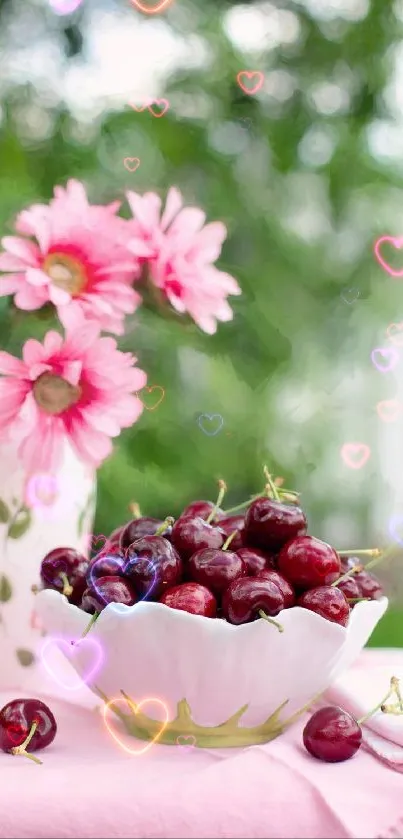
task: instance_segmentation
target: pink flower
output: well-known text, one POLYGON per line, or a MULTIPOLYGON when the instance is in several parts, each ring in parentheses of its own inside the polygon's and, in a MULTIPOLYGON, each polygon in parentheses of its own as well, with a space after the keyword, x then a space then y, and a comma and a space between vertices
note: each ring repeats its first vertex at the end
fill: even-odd
POLYGON ((178 189, 172 187, 168 193, 165 209, 161 217, 161 199, 155 193, 147 193, 143 196, 129 191, 127 195, 134 218, 132 225, 133 234, 129 244, 130 251, 142 262, 148 263, 150 280, 164 293, 177 312, 189 314, 203 331, 210 334, 216 333, 217 321, 230 321, 234 316, 226 298, 229 294, 239 295, 241 291, 235 279, 227 273, 218 270, 212 263, 218 259, 227 230, 222 222, 214 222, 203 226, 206 218, 203 211, 195 207, 183 208, 183 199, 178 189))
POLYGON ((141 299, 131 286, 132 281, 139 276, 138 260, 127 250, 127 238, 130 224, 115 215, 121 203, 115 202, 107 206, 90 206, 83 185, 78 181, 70 180, 65 188, 55 187, 54 196, 49 205, 37 204, 20 213, 16 221, 16 231, 26 236, 34 237, 36 241, 20 237, 6 236, 1 240, 6 252, 0 255, 0 271, 12 272, 0 279, 0 296, 14 294, 15 306, 27 310, 37 310, 50 301, 57 308, 58 316, 65 327, 76 327, 84 321, 96 321, 104 330, 123 335, 123 317, 135 310, 141 299))
POLYGON ((112 451, 111 437, 118 436, 122 428, 131 426, 142 413, 143 403, 133 393, 146 385, 146 374, 134 366, 137 359, 130 354, 117 351, 116 341, 110 337, 99 337, 100 328, 95 324, 84 324, 78 330, 68 331, 65 341, 56 331, 48 331, 42 344, 34 339, 28 339, 23 348, 23 361, 5 352, 0 353, 0 396, 0 432, 8 432, 19 441, 19 454, 27 471, 56 470, 62 459, 65 437, 69 441, 79 457, 96 468, 112 451))

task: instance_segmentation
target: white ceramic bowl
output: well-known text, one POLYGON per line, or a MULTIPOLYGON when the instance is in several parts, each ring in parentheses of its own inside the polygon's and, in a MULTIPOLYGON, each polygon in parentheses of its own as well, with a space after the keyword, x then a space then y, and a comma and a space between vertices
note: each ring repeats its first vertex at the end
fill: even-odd
MULTIPOLYGON (((42 652, 43 662, 49 668, 51 646, 60 646, 78 674, 98 696, 111 700, 125 693, 135 702, 156 697, 165 704, 169 721, 176 720, 161 736, 161 742, 175 742, 178 735, 193 734, 199 745, 242 745, 271 740, 273 727, 267 720, 286 701, 279 717, 284 720, 329 686, 356 658, 387 608, 387 598, 359 603, 353 608, 347 628, 326 620, 311 611, 298 607, 285 610, 276 617, 285 629, 281 634, 275 626, 262 619, 244 625, 234 626, 222 620, 205 618, 169 608, 163 604, 143 601, 131 607, 113 604, 106 607, 87 636, 75 650, 69 642, 80 638, 89 620, 89 615, 69 603, 65 597, 52 590, 45 590, 36 595, 36 609, 48 631, 42 652), (203 734, 199 727, 219 727, 244 707, 248 708, 226 727, 203 734)), ((161 703, 150 717, 140 714, 143 738, 152 737, 154 729, 151 721, 165 718, 161 703)))

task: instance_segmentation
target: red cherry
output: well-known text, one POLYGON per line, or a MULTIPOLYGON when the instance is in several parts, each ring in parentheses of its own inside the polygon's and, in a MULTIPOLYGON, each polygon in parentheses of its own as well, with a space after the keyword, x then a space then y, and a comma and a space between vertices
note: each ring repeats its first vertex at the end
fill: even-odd
POLYGON ((373 575, 365 570, 360 572, 355 573, 352 577, 360 590, 360 597, 369 598, 372 600, 379 599, 385 595, 380 581, 373 575))
POLYGON ((93 614, 101 612, 108 604, 114 602, 130 606, 137 602, 138 598, 129 581, 121 578, 117 575, 100 578, 92 581, 92 585, 86 589, 82 597, 81 608, 88 613, 93 614))
POLYGON ((350 576, 336 585, 341 590, 347 599, 352 599, 357 600, 363 596, 360 588, 358 584, 355 580, 355 575, 350 576))
MULTIPOLYGON (((194 501, 188 505, 181 513, 181 518, 188 517, 194 518, 199 517, 206 520, 215 509, 216 505, 209 501, 194 501)), ((213 524, 217 520, 222 518, 224 514, 222 510, 217 508, 214 516, 212 520, 213 524)))
MULTIPOLYGON (((243 547, 235 551, 244 561, 247 567, 247 572, 248 576, 257 576, 259 572, 269 568, 274 568, 275 566, 274 557, 256 548, 243 547)), ((232 549, 233 542, 232 541, 231 547, 232 549)))
POLYGON ((124 576, 124 570, 125 558, 119 547, 116 551, 112 549, 109 551, 103 551, 96 555, 90 562, 87 571, 86 579, 87 581, 87 586, 91 587, 93 579, 98 579, 102 577, 115 576, 124 576))
MULTIPOLYGON (((121 534, 120 541, 120 545, 123 550, 127 549, 134 541, 149 535, 155 535, 156 531, 165 523, 161 520, 150 517, 140 517, 132 520, 125 526, 121 534)), ((168 538, 170 536, 171 528, 169 527, 164 532, 164 538, 168 538)))
POLYGON ((54 740, 57 730, 57 726, 55 718, 48 706, 36 699, 15 699, 6 704, 0 711, 0 746, 3 751, 16 754, 21 753, 38 763, 42 762, 25 751, 27 745, 32 752, 46 747, 54 740), (26 740, 27 741, 24 749, 19 752, 18 750, 26 740))
POLYGON ((215 618, 217 610, 217 603, 213 594, 204 586, 197 583, 184 583, 167 590, 160 599, 160 602, 171 608, 186 611, 190 613, 210 618, 215 618))
POLYGON ((288 505, 266 497, 261 497, 253 501, 246 514, 245 521, 244 542, 248 545, 259 547, 275 553, 287 542, 295 537, 306 533, 307 525, 306 518, 301 508, 295 505, 288 505))
POLYGON ((323 585, 329 585, 340 576, 341 568, 340 558, 334 549, 326 543, 312 536, 299 536, 286 544, 281 550, 278 556, 277 563, 278 570, 297 588, 305 589, 323 585))
POLYGON ((214 549, 202 549, 193 554, 188 563, 187 570, 189 575, 192 580, 208 588, 216 595, 220 595, 228 586, 233 580, 239 577, 246 576, 247 570, 246 566, 242 559, 234 552, 225 550, 225 551, 214 549))
POLYGON ((350 714, 338 707, 332 706, 327 706, 315 712, 308 721, 303 731, 303 741, 306 749, 313 757, 326 762, 340 762, 351 758, 360 747, 362 740, 362 731, 360 725, 350 714))
POLYGON ((229 537, 234 531, 238 532, 231 542, 231 550, 238 552, 239 549, 243 547, 244 543, 243 541, 245 520, 243 515, 236 515, 232 516, 228 516, 220 519, 219 524, 220 529, 229 537))
POLYGON ((328 586, 322 586, 305 591, 298 599, 296 605, 307 609, 317 613, 327 620, 346 626, 348 622, 350 611, 349 605, 344 594, 338 587, 328 586))
POLYGON ((213 548, 220 549, 224 543, 225 539, 225 535, 219 526, 214 527, 199 517, 192 518, 188 517, 183 518, 181 516, 175 523, 172 529, 171 542, 184 560, 189 559, 198 550, 205 548, 213 548))
POLYGON ((232 624, 243 624, 258 619, 260 610, 271 616, 277 615, 284 607, 284 597, 278 586, 274 582, 256 577, 236 578, 225 591, 222 601, 222 610, 225 617, 232 624))
POLYGON ((295 591, 289 582, 279 573, 275 570, 271 569, 267 569, 259 572, 257 575, 260 579, 265 579, 271 581, 277 585, 284 597, 284 608, 289 608, 294 606, 296 598, 295 591))
POLYGON ((158 599, 164 590, 180 583, 182 576, 182 559, 169 541, 162 536, 145 536, 131 544, 127 550, 123 571, 125 576, 133 585, 140 597, 154 600, 158 599))
POLYGON ((47 554, 42 561, 40 574, 44 589, 53 589, 62 593, 69 598, 70 602, 75 604, 79 603, 86 586, 86 574, 88 566, 88 561, 84 556, 74 549, 62 547, 54 549, 47 554))
POLYGON ((113 530, 108 539, 106 545, 111 546, 115 544, 119 544, 121 536, 126 526, 127 525, 123 525, 113 530))

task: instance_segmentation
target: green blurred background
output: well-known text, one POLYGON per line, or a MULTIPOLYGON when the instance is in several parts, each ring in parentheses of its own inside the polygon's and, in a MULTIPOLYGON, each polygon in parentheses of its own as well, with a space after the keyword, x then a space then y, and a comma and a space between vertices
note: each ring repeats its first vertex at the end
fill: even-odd
MULTIPOLYGON (((73 14, 61 14, 46 0, 0 0, 0 229, 3 235, 11 233, 15 214, 30 203, 50 200, 54 186, 72 177, 83 180, 95 204, 123 197, 125 190, 158 191, 163 197, 171 184, 180 187, 188 203, 203 207, 209 220, 222 219, 229 229, 219 266, 235 276, 243 289, 242 297, 232 299, 234 322, 220 325, 215 336, 206 336, 191 323, 142 306, 128 322, 119 348, 135 352, 152 385, 163 387, 165 395, 157 409, 145 411, 137 424, 118 438, 114 454, 100 469, 96 532, 107 533, 129 517, 128 503, 136 500, 145 514, 174 516, 193 498, 215 498, 217 478, 226 478, 229 508, 263 487, 262 464, 284 478, 285 486, 300 490, 312 532, 340 549, 388 545, 390 516, 403 514, 403 452, 402 417, 392 424, 381 421, 376 408, 378 401, 403 397, 401 363, 390 373, 379 372, 370 361, 373 348, 390 346, 385 329, 403 315, 401 282, 384 272, 373 256, 374 241, 381 235, 403 236, 403 52, 403 2, 384 0, 312 0, 237 4, 220 0, 175 0, 161 15, 143 15, 127 0, 84 0, 73 14), (345 442, 361 442, 371 446, 371 458, 361 470, 347 468, 339 453, 345 442), (235 81, 241 69, 264 72, 264 87, 254 96, 244 94, 235 81), (134 111, 128 103, 165 96, 171 107, 162 118, 134 111), (224 424, 215 436, 204 433, 197 422, 200 414, 220 414, 224 424), (134 174, 125 170, 122 158, 137 156, 142 163, 134 174)), ((0 298, 0 346, 18 355, 27 336, 42 337, 53 324, 52 313, 15 312, 8 298, 0 298)), ((392 607, 371 640, 376 645, 403 646, 401 559, 396 559, 378 572, 391 595, 392 607)), ((385 257, 402 269, 403 255, 386 248, 385 257)))

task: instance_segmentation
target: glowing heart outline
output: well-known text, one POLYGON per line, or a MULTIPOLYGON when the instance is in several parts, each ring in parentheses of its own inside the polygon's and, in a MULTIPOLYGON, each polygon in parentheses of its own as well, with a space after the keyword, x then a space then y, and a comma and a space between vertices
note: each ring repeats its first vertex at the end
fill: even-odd
POLYGON ((220 414, 210 414, 204 413, 198 416, 198 424, 201 430, 208 436, 215 436, 219 433, 222 428, 224 424, 224 420, 220 414), (201 421, 205 418, 211 421, 216 418, 220 418, 221 422, 219 426, 216 430, 212 432, 207 430, 203 427, 201 421))
POLYGON ((179 734, 176 740, 176 745, 180 747, 183 752, 189 752, 195 748, 197 741, 196 736, 189 734, 191 735, 179 734), (193 743, 180 742, 180 740, 193 740, 193 743))
POLYGON ((384 373, 389 372, 395 368, 398 363, 400 359, 400 355, 395 347, 387 347, 385 348, 375 348, 371 353, 371 360, 374 365, 378 371, 384 373), (390 360, 387 366, 381 366, 380 362, 376 361, 376 355, 378 352, 382 357, 389 356, 390 360))
POLYGON ((380 247, 382 243, 387 242, 392 244, 396 248, 400 250, 403 245, 403 237, 398 237, 382 236, 375 242, 374 249, 374 253, 376 258, 378 262, 384 269, 388 274, 394 277, 403 277, 403 269, 396 271, 385 261, 380 253, 380 247))
POLYGON ((398 323, 391 323, 387 328, 386 332, 387 338, 391 341, 393 345, 399 347, 403 347, 403 322, 398 323), (400 334, 400 339, 396 341, 395 338, 397 336, 389 334, 394 326, 400 334))
POLYGON ((363 443, 345 443, 340 449, 341 456, 345 464, 350 468, 357 470, 362 468, 366 464, 369 459, 371 454, 371 450, 369 446, 363 443), (354 455, 358 449, 362 449, 362 457, 358 462, 353 460, 354 455))
POLYGON ((140 159, 137 157, 125 157, 123 160, 124 168, 125 166, 126 170, 132 173, 136 172, 140 165, 140 159), (127 164, 131 162, 136 162, 136 166, 134 168, 129 166, 130 165, 127 164))
POLYGON ((236 78, 239 86, 244 93, 248 95, 252 95, 260 90, 264 82, 265 78, 263 72, 259 71, 249 71, 243 70, 238 73, 236 78), (259 80, 253 89, 248 89, 243 85, 241 80, 241 76, 244 76, 250 79, 254 76, 259 76, 259 80))
POLYGON ((342 290, 341 295, 340 295, 343 301, 349 305, 351 305, 357 301, 360 295, 360 290, 354 287, 349 288, 347 287, 342 290), (347 296, 348 292, 356 292, 355 296, 350 298, 349 300, 347 296))
POLYGON ((121 748, 131 755, 139 756, 149 750, 161 737, 169 721, 169 710, 167 705, 160 699, 153 697, 147 698, 142 700, 136 705, 133 701, 128 698, 117 697, 105 703, 102 710, 104 722, 108 731, 121 748), (161 729, 153 739, 153 740, 140 750, 135 750, 128 748, 116 734, 109 725, 106 716, 111 705, 119 703, 120 702, 124 702, 128 705, 130 705, 136 715, 139 711, 146 703, 153 702, 157 703, 163 707, 166 717, 162 725, 161 729))
POLYGON ((165 98, 160 98, 162 99, 157 99, 153 100, 148 104, 147 108, 150 113, 156 118, 160 118, 164 116, 167 112, 170 106, 170 105, 169 101, 165 98), (152 106, 155 105, 159 106, 158 105, 163 102, 166 103, 166 107, 164 109, 161 113, 156 113, 152 110, 152 106))
POLYGON ((147 386, 142 389, 150 393, 154 390, 159 390, 163 392, 156 404, 152 407, 148 407, 145 402, 141 399, 139 395, 137 394, 145 409, 149 411, 155 410, 161 403, 165 397, 165 389, 161 386, 155 385, 153 386, 147 386))
MULTIPOLYGON (((46 638, 40 650, 41 661, 47 672, 63 689, 75 691, 88 684, 90 680, 100 669, 104 661, 104 651, 99 640, 93 636, 78 639, 76 643, 65 638, 52 636, 46 638), (48 664, 45 657, 45 652, 50 646, 58 643, 65 646, 70 652, 75 651, 85 644, 90 645, 97 648, 98 653, 98 657, 94 665, 89 670, 85 677, 79 676, 81 683, 75 686, 67 685, 56 675, 48 664)), ((62 654, 70 661, 69 657, 64 653, 62 654)), ((62 651, 59 646, 60 653, 62 651)))
POLYGON ((52 507, 59 495, 59 482, 56 476, 48 473, 37 472, 30 476, 26 483, 24 495, 27 506, 32 509, 43 509, 47 510, 52 507), (53 493, 53 497, 51 503, 47 503, 38 495, 38 491, 43 492, 44 488, 46 492, 49 488, 49 483, 53 493), (41 486, 41 483, 45 483, 45 487, 41 486))
POLYGON ((402 411, 403 405, 399 400, 395 399, 385 400, 378 402, 376 407, 378 415, 382 421, 389 423, 396 421, 402 411), (388 413, 388 406, 393 409, 394 406, 396 412, 388 413))
POLYGON ((110 556, 107 554, 97 558, 90 566, 87 572, 87 582, 105 604, 106 607, 110 606, 110 611, 114 611, 118 614, 124 614, 124 610, 115 607, 124 606, 126 605, 107 601, 101 593, 96 583, 98 578, 93 576, 94 569, 98 562, 103 562, 106 558, 114 564, 121 572, 123 576, 128 566, 137 560, 149 563, 151 570, 154 570, 154 576, 151 586, 143 597, 136 601, 135 605, 140 602, 145 601, 155 587, 157 580, 157 573, 158 569, 153 561, 149 559, 127 555, 129 549, 126 549, 126 556, 117 557, 114 555, 110 556))
POLYGON ((140 11, 145 14, 158 14, 170 5, 174 0, 162 0, 152 9, 143 6, 143 4, 138 0, 130 0, 131 3, 140 11))

